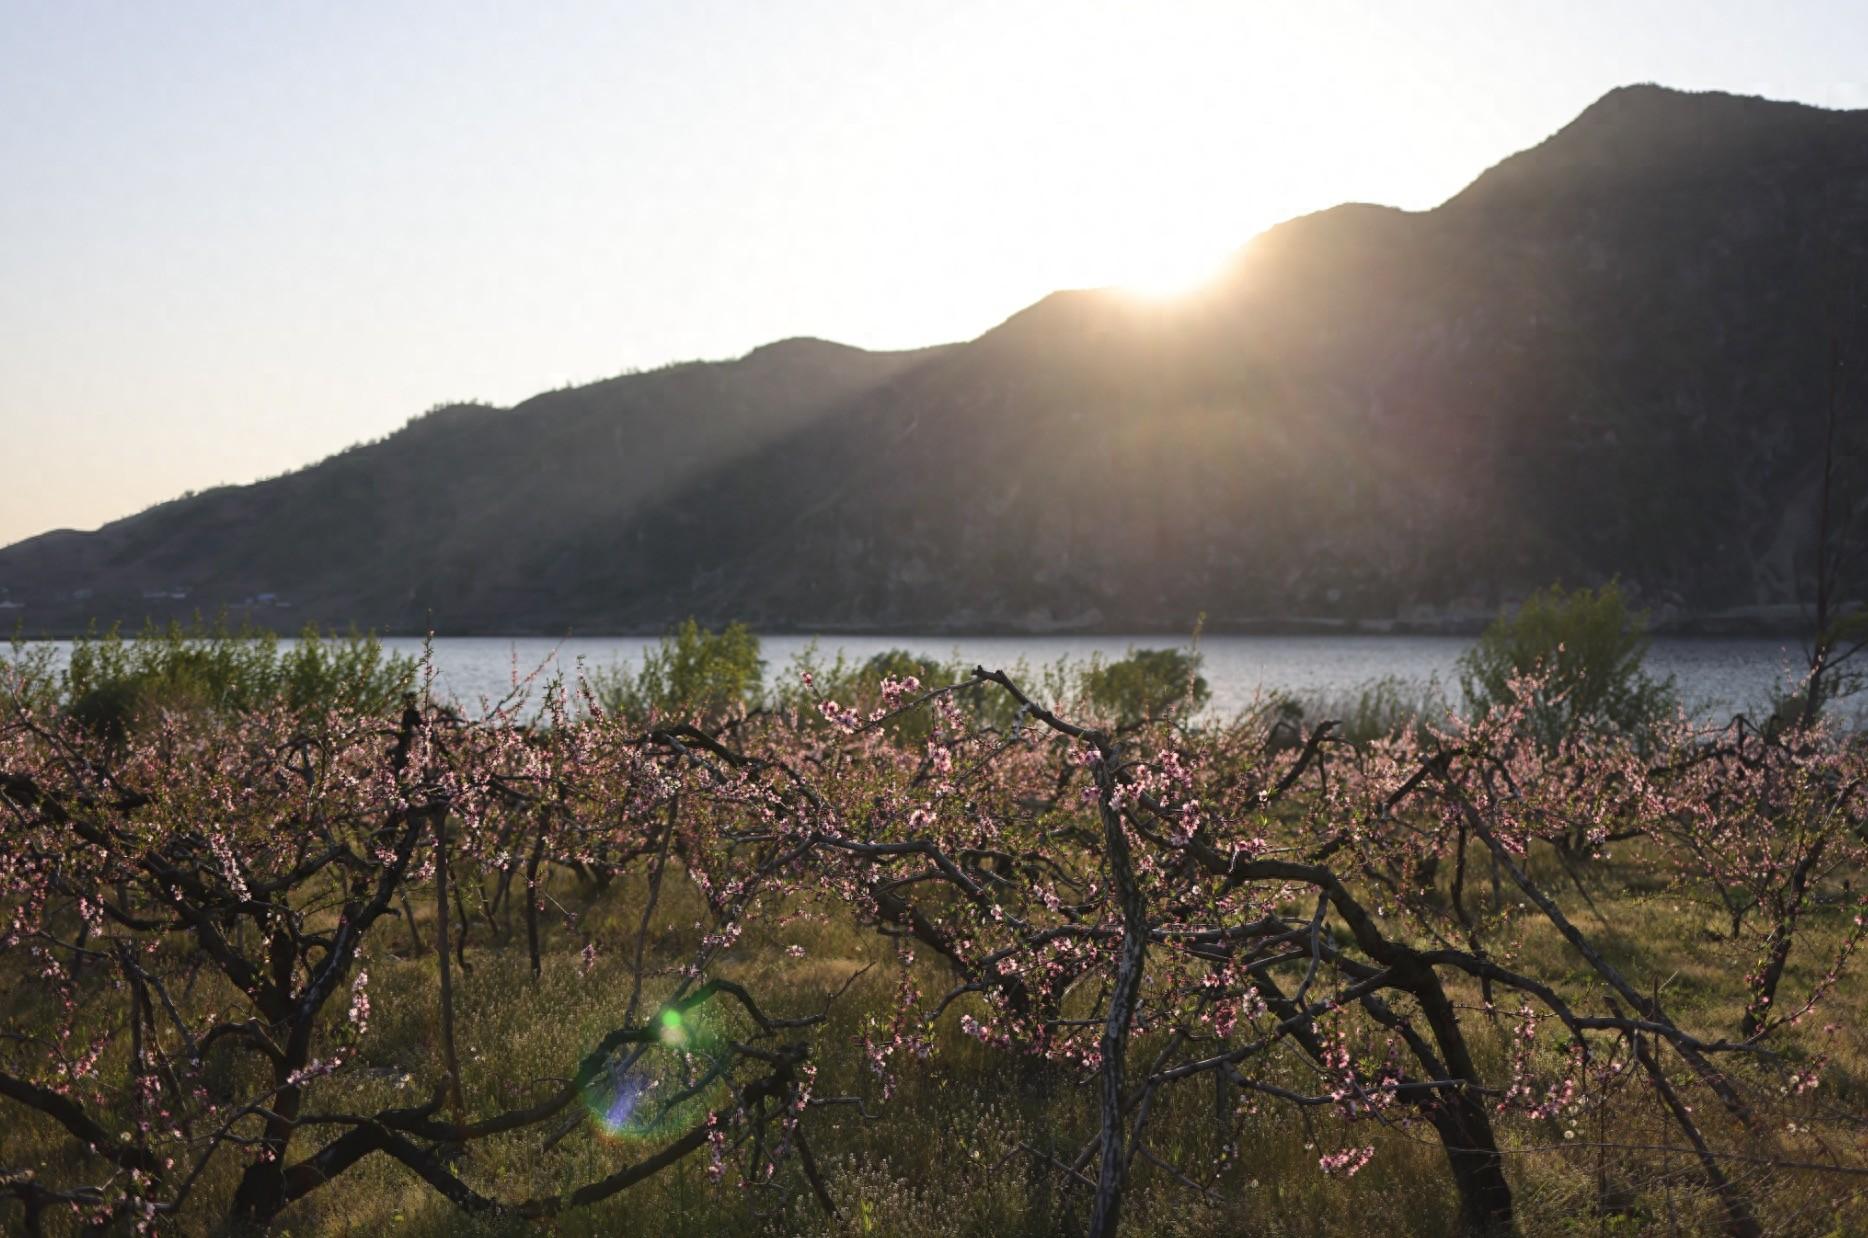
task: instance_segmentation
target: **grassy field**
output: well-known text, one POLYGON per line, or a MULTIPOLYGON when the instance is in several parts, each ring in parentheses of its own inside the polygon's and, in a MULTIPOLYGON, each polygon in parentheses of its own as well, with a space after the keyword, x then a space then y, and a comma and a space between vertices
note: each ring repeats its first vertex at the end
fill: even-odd
POLYGON ((1858 968, 1868 755, 1856 737, 1677 731, 1551 748, 1519 734, 1508 715, 1456 731, 1347 742, 1264 718, 1190 728, 1171 718, 1117 722, 1091 698, 1063 702, 1107 731, 885 679, 867 697, 681 725, 600 711, 539 727, 408 709, 166 712, 114 730, 20 716, 0 737, 11 930, 0 956, 0 1219, 10 1228, 292 1233, 1081 1235, 1097 1224, 1098 1141, 1116 1132, 1123 1234, 1868 1233, 1868 990, 1858 968), (1508 1221, 1476 1219, 1441 1124, 1456 1093, 1485 1115, 1510 1199, 1508 1221), (1144 925, 1118 1125, 1098 1109, 1133 922, 1144 925))
MULTIPOLYGON (((1096 1133, 1084 1072, 988 1049, 957 1031, 963 1005, 942 1016, 931 1057, 902 1065, 887 1101, 859 1043, 894 1016, 903 970, 893 945, 821 901, 803 900, 786 926, 750 931, 726 971, 788 1013, 816 1008, 853 977, 816 1042, 820 1092, 865 1096, 872 1117, 845 1109, 812 1126, 837 1217, 803 1193, 712 1180, 697 1156, 619 1197, 551 1221, 555 1233, 683 1235, 821 1233, 912 1235, 1074 1234, 1084 1230, 1089 1192, 1059 1169, 1096 1133)), ((1201 1089, 1175 1094, 1154 1121, 1155 1153, 1194 1180, 1143 1160, 1135 1166, 1126 1232, 1154 1235, 1448 1234, 1459 1230, 1459 1213, 1440 1149, 1428 1134, 1368 1125, 1376 1156, 1352 1179, 1325 1176, 1317 1167, 1320 1131, 1286 1106, 1201 1089)), ((526 1081, 560 1077, 621 1015, 645 889, 640 878, 601 891, 562 872, 547 887, 600 946, 592 968, 571 952, 552 953, 535 981, 519 936, 477 925, 457 990, 468 1103, 498 1109, 525 1099, 526 1081)), ((1717 1230, 1718 1214, 1687 1151, 1659 1152, 1680 1138, 1651 1096, 1633 1084, 1585 1121, 1506 1121, 1501 1132, 1525 1233, 1700 1233, 1717 1230)), ((1696 1027, 1735 1026, 1744 1007, 1730 950, 1713 939, 1716 917, 1669 894, 1635 854, 1591 868, 1585 883, 1604 930, 1598 939, 1626 972, 1664 986, 1676 1016, 1696 1027)), ((369 962, 374 1015, 352 1067, 332 1079, 327 1107, 369 1111, 431 1084, 437 1000, 433 954, 396 930, 369 962)), ((468 1217, 396 1162, 378 1157, 280 1217, 279 1233, 525 1233, 534 1222, 468 1217)), ((475 1143, 453 1168, 488 1191, 519 1198, 596 1177, 655 1148, 654 1136, 609 1133, 595 1117, 584 1115, 548 1151, 539 1132, 475 1143)), ((1732 1174, 1752 1191, 1771 1234, 1868 1233, 1868 1180, 1735 1162, 1732 1174)), ((1830 1057, 1818 1104, 1829 1113, 1868 1113, 1868 992, 1859 973, 1847 974, 1824 1022, 1798 1038, 1798 1048, 1830 1057)), ((1519 940, 1525 970, 1584 980, 1583 967, 1547 923, 1507 900, 1498 930, 1519 940)), ((688 956, 702 901, 671 881, 647 940, 650 960, 676 970, 688 956)), ((14 1114, 1 1141, 6 1164, 84 1168, 62 1129, 14 1114)), ((1861 1163, 1860 1131, 1836 1148, 1817 1135, 1777 1131, 1754 1144, 1727 1134, 1762 1160, 1861 1163)), ((1511 1028, 1474 1021, 1485 1073, 1502 1074, 1511 1028)), ((950 980, 944 969, 921 959, 907 971, 922 992, 939 992, 950 980)), ((1821 959, 1840 931, 1820 916, 1799 959, 1821 959)), ((1290 1052, 1270 1077, 1301 1087, 1313 1070, 1290 1052)), ((239 1165, 227 1162, 200 1187, 205 1194, 231 1193, 239 1165)), ((14 977, 11 1022, 27 1017, 36 989, 14 977)), ((420 914, 415 935, 432 941, 432 914, 420 914)), ((1481 999, 1474 985, 1460 995, 1476 1008, 1481 999)))
MULTIPOLYGON (((1041 1158, 1069 1160, 1095 1132, 1083 1073, 996 1053, 958 1033, 959 1008, 944 1015, 934 1056, 901 1072, 898 1090, 885 1103, 856 1041, 892 1015, 900 977, 890 944, 822 907, 784 929, 749 936, 732 974, 792 1009, 811 1008, 863 967, 820 1037, 820 1091, 869 1095, 874 1119, 845 1112, 820 1125, 817 1149, 841 1217, 826 1218, 810 1198, 762 1199, 760 1191, 711 1181, 698 1161, 609 1203, 555 1222, 563 1233, 993 1235, 1082 1233, 1089 1193, 1041 1158)), ((1377 1155, 1352 1179, 1327 1177, 1317 1169, 1317 1134, 1285 1106, 1227 1098, 1228 1122, 1217 1121, 1211 1088, 1179 1094, 1155 1122, 1160 1157, 1197 1175, 1198 1190, 1145 1160, 1136 1166, 1127 1232, 1154 1235, 1452 1234, 1459 1230, 1459 1211, 1436 1142, 1415 1131, 1370 1129, 1377 1155)), ((1716 1232, 1719 1219, 1688 1152, 1638 1151, 1681 1141, 1646 1091, 1633 1085, 1587 1122, 1508 1122, 1503 1132, 1525 1233, 1716 1232)), ((499 1096, 514 1078, 556 1075, 615 1020, 629 981, 626 960, 607 950, 589 975, 562 959, 533 986, 520 948, 487 940, 462 991, 469 1096, 499 1096)), ((1666 985, 1676 1016, 1702 1027, 1736 1026, 1744 1005, 1729 953, 1709 938, 1714 917, 1661 895, 1635 855, 1590 873, 1588 889, 1612 931, 1600 938, 1627 972, 1666 985)), ((285 1221, 290 1232, 518 1233, 524 1226, 490 1219, 471 1229, 454 1207, 393 1163, 380 1163, 285 1221)), ((1757 1207, 1773 1233, 1868 1233, 1868 1180, 1739 1164, 1732 1172, 1758 1194, 1757 1207)), ((476 1147, 462 1171, 519 1196, 595 1175, 641 1150, 606 1136, 592 1120, 541 1158, 536 1137, 476 1147)), ((381 963, 383 1020, 365 1061, 389 1074, 430 1060, 433 959, 420 954, 381 963)), ((1868 986, 1853 972, 1832 1001, 1833 1033, 1816 1026, 1800 1041, 1832 1061, 1821 1090, 1823 1107, 1860 1116, 1868 1106, 1868 986)), ((1581 966, 1547 924, 1511 906, 1502 931, 1521 935, 1524 967, 1544 975, 1581 974, 1581 966)), ((629 940, 642 899, 639 887, 585 899, 566 889, 597 939, 629 940)), ((1783 1131, 1756 1145, 1763 1158, 1860 1163, 1863 1134, 1837 1148, 1783 1131)), ((674 901, 656 939, 664 965, 678 967, 697 906, 674 901)), ((1477 1040, 1490 1074, 1502 1073, 1510 1026, 1477 1040)), ((913 971, 923 992, 942 991, 949 977, 924 960, 913 971)), ((1279 1076, 1298 1085, 1312 1072, 1293 1053, 1279 1076)), ((1807 958, 1820 958, 1838 933, 1812 932, 1807 958)))

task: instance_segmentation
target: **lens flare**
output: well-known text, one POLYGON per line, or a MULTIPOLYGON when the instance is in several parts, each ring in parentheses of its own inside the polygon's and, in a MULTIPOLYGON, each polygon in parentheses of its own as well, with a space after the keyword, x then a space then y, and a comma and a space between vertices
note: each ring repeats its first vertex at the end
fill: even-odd
POLYGON ((649 1087, 646 1081, 636 1077, 625 1077, 615 1083, 609 1102, 601 1114, 596 1115, 599 1125, 606 1134, 614 1137, 628 1133, 637 1105, 649 1087))
POLYGON ((691 1124, 729 1090, 722 1079, 707 1080, 716 1066, 715 1051, 723 1047, 692 1014, 668 1007, 654 1019, 655 1040, 633 1047, 585 1090, 584 1104, 604 1137, 612 1140, 654 1137, 691 1124))

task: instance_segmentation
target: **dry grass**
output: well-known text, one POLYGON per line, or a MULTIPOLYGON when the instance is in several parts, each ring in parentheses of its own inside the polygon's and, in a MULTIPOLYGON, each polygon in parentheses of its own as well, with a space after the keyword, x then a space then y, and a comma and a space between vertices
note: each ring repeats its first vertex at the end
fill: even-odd
MULTIPOLYGON (((616 1198, 553 1222, 561 1234, 749 1235, 815 1233, 913 1235, 1080 1234, 1089 1201, 1039 1155, 1069 1159, 1093 1132, 1084 1076, 992 1051, 958 1034, 958 1006, 942 1020, 936 1054, 901 1070, 897 1092, 887 1102, 854 1041, 894 1013, 898 975, 892 944, 822 907, 814 916, 750 930, 731 969, 785 1014, 808 1012, 865 965, 818 1038, 819 1094, 858 1093, 870 1098, 873 1119, 842 1108, 812 1116, 813 1141, 842 1216, 827 1219, 810 1199, 710 1181, 700 1155, 616 1198)), ((1352 1135, 1377 1147, 1370 1166, 1347 1182, 1318 1172, 1317 1155, 1345 1137, 1327 1118, 1311 1123, 1275 1101, 1234 1101, 1231 1129, 1221 1129, 1208 1084, 1173 1093, 1150 1122, 1152 1151, 1201 1180, 1202 1193, 1146 1161, 1136 1162, 1124 1232, 1145 1235, 1439 1235, 1457 1231, 1458 1211, 1439 1146, 1425 1130, 1359 1126, 1352 1135)), ((550 957, 536 984, 527 971, 522 940, 502 941, 481 928, 469 947, 459 1026, 469 1104, 489 1109, 525 1099, 528 1081, 563 1077, 580 1054, 623 1015, 641 890, 622 885, 598 896, 559 876, 556 889, 600 947, 596 967, 582 975, 573 954, 550 957)), ((1690 1157, 1647 1149, 1681 1142, 1645 1088, 1631 1087, 1582 1127, 1505 1117, 1499 1122, 1524 1233, 1705 1233, 1718 1219, 1690 1157)), ((1660 987, 1688 1027, 1734 1028, 1743 1009, 1730 950, 1710 935, 1715 916, 1650 890, 1632 856, 1595 867, 1584 876, 1602 920, 1578 913, 1629 976, 1660 987)), ((283 1232, 430 1235, 521 1232, 520 1223, 467 1219, 399 1166, 378 1157, 286 1212, 283 1232)), ((424 1090, 429 1081, 404 1075, 433 1060, 433 960, 417 953, 372 958, 378 1012, 360 1062, 327 1104, 360 1108, 424 1090)), ((477 1187, 512 1199, 610 1173, 655 1146, 608 1139, 586 1121, 546 1152, 539 1134, 478 1142, 454 1168, 477 1187)), ((1868 1233, 1864 1180, 1732 1165, 1773 1234, 1868 1233)), ((1792 1038, 1798 1051, 1830 1054, 1823 1102, 1858 1114, 1868 1109, 1868 1029, 1857 1017, 1868 991, 1850 975, 1823 1020, 1792 1038)), ((1586 985, 1585 969, 1546 922, 1508 898, 1498 911, 1526 969, 1586 985)), ((651 935, 651 959, 663 971, 679 964, 701 908, 671 883, 651 935)), ((1503 1075, 1510 1019, 1468 1018, 1482 1075, 1503 1075)), ((1794 958, 1788 988, 1797 989, 1837 928, 1816 924, 1794 958)), ((1831 1149, 1775 1131, 1758 1154, 1823 1161, 1831 1149)), ((5 1140, 10 1164, 55 1153, 59 1138, 25 1139, 16 1127, 5 1140)), ((1708 1105, 1699 1111, 1726 1149, 1745 1146, 1708 1105)), ((914 965, 923 991, 941 992, 948 978, 925 960, 914 965)), ((1297 1084, 1307 1071, 1293 1055, 1278 1065, 1297 1084)), ((650 998, 671 984, 666 974, 651 980, 650 998)), ((1458 996, 1477 1009, 1477 988, 1458 996)))
MULTIPOLYGON (((809 903, 756 918, 722 973, 746 981, 777 1014, 809 1013, 860 970, 817 1038, 818 1095, 862 1094, 876 1116, 839 1108, 812 1114, 812 1137, 841 1216, 828 1219, 807 1195, 710 1181, 703 1153, 619 1196, 551 1222, 558 1234, 757 1235, 801 1233, 994 1236, 1082 1233, 1089 1199, 1046 1159, 1069 1159, 1093 1133, 1089 1078, 1060 1067, 987 1049, 957 1031, 964 1002, 948 1010, 928 1061, 902 1063, 897 1091, 887 1101, 856 1042, 895 1013, 900 975, 894 946, 833 904, 809 903)), ((1459 1212, 1440 1148, 1429 1130, 1309 1119, 1276 1101, 1229 1097, 1223 1124, 1209 1083, 1168 1093, 1149 1124, 1150 1151, 1198 1180, 1197 1189, 1152 1162, 1136 1161, 1123 1230, 1135 1235, 1439 1235, 1457 1232, 1459 1212), (1348 1181, 1320 1173, 1317 1156, 1348 1141, 1375 1145, 1374 1161, 1348 1181)), ((475 922, 456 990, 468 1107, 487 1113, 539 1096, 624 1015, 644 891, 638 879, 599 891, 560 871, 549 889, 599 948, 587 973, 560 922, 537 981, 527 967, 524 937, 475 922)), ((1703 1233, 1718 1218, 1692 1158, 1666 1149, 1682 1142, 1646 1087, 1629 1086, 1583 1123, 1498 1119, 1525 1234, 1703 1233)), ((1719 937, 1719 914, 1665 891, 1633 849, 1580 871, 1587 901, 1550 856, 1539 855, 1536 873, 1635 984, 1661 991, 1681 1024, 1709 1036, 1730 1032, 1741 1018, 1744 959, 1719 937)), ((355 1061, 321 1088, 318 1108, 360 1111, 423 1099, 433 1084, 436 997, 434 958, 397 925, 378 935, 369 966, 375 1015, 355 1061)), ((528 1229, 521 1222, 467 1218, 395 1162, 376 1156, 285 1212, 279 1232, 298 1234, 502 1234, 528 1229)), ((654 1149, 654 1140, 610 1139, 585 1120, 548 1149, 539 1130, 476 1142, 452 1168, 479 1190, 511 1200, 598 1178, 654 1149)), ((1868 1179, 1777 1169, 1735 1158, 1727 1164, 1772 1234, 1868 1234, 1868 1179)), ((1868 988, 1854 972, 1810 1024, 1791 1030, 1785 1048, 1794 1057, 1829 1056, 1815 1110, 1851 1116, 1868 1112, 1868 988)), ((1484 881, 1470 895, 1521 968, 1578 992, 1593 991, 1592 974, 1543 918, 1507 893, 1495 909, 1484 881)), ((1829 1123, 1856 1143, 1840 1147, 1782 1126, 1799 1107, 1787 1098, 1776 1128, 1753 1136, 1732 1128, 1710 1103, 1695 1108, 1719 1147, 1741 1158, 1860 1161, 1862 1124, 1829 1123)), ((648 1003, 668 992, 705 912, 673 869, 649 933, 648 1003)), ((15 1108, 0 1133, 0 1164, 78 1173, 80 1156, 62 1131, 15 1108)), ((1456 987, 1483 1078, 1504 1077, 1512 1018, 1486 1016, 1476 984, 1456 987)), ((1843 929, 1833 907, 1813 912, 1792 960, 1784 991, 1802 992, 1843 929)), ((43 989, 17 981, 7 1000, 15 1020, 52 1015, 43 989)), ((225 1201, 241 1167, 228 1158, 201 1185, 205 1197, 225 1201)), ((1271 1076, 1298 1086, 1315 1077, 1293 1052, 1270 1063, 1271 1076)), ((942 993, 950 978, 925 957, 913 969, 923 993, 942 993)), ((230 1010, 237 1003, 205 976, 189 1001, 230 1010)), ((203 1207, 181 1230, 201 1233, 222 1208, 203 1207)), ((416 929, 432 949, 432 926, 421 916, 416 929)), ((1152 1041, 1141 1037, 1131 1060, 1145 1060, 1152 1041)))

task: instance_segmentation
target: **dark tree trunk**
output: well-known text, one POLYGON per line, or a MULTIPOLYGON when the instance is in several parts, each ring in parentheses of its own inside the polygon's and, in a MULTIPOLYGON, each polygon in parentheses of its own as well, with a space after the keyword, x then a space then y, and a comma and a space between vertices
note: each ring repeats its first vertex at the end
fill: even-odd
POLYGON ((1110 1238, 1116 1231, 1127 1162, 1124 1145, 1123 1100, 1125 1055, 1143 975, 1149 930, 1144 899, 1137 885, 1122 816, 1110 803, 1115 787, 1109 771, 1115 755, 1106 750, 1098 770, 1105 835, 1106 863, 1123 916, 1123 934, 1119 948, 1118 965, 1101 1041, 1100 1088, 1101 1161, 1088 1238, 1110 1238))
POLYGON ((1515 1234, 1514 1204, 1489 1119, 1481 1105, 1462 1093, 1441 1095, 1431 1113, 1431 1121, 1442 1142, 1461 1204, 1462 1225, 1466 1234, 1488 1238, 1515 1234))

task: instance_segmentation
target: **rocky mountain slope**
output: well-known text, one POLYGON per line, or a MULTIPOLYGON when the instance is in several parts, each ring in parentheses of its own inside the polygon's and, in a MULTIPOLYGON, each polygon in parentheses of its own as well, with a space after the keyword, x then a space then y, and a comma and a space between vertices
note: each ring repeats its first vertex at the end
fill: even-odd
MULTIPOLYGON (((286 627, 312 621, 400 631, 543 632, 655 629, 683 615, 809 629, 1184 630, 1200 612, 1217 628, 1317 622, 1457 627, 1540 584, 1620 579, 1665 622, 1793 622, 1807 573, 1831 377, 1851 451, 1868 423, 1868 114, 1636 86, 1614 91, 1540 146, 1507 159, 1439 208, 1417 213, 1354 204, 1291 221, 1255 239, 1211 288, 1179 302, 1153 302, 1110 291, 1057 293, 968 344, 889 355, 794 339, 727 363, 683 365, 540 396, 514 408, 454 407, 290 476, 177 500, 91 533, 55 532, 0 550, 0 614, 39 632, 222 610, 286 627)), ((1868 509, 1868 478, 1845 471, 1838 504, 1868 509)))

